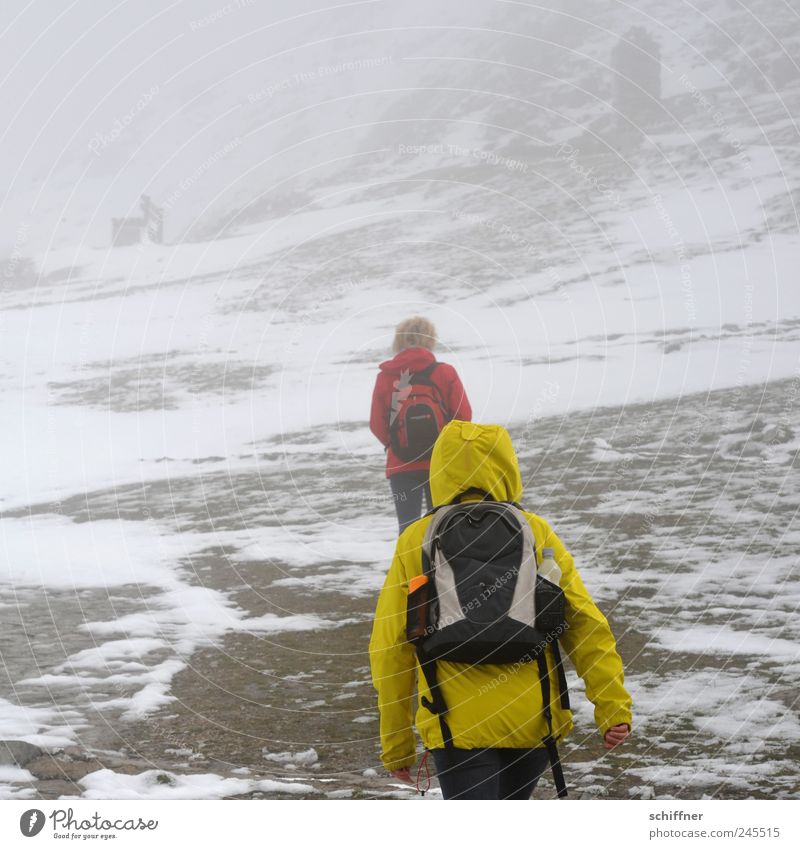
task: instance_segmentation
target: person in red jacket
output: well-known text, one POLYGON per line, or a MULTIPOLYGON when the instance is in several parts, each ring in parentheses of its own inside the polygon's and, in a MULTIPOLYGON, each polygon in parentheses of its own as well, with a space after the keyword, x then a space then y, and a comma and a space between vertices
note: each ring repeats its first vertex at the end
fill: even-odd
POLYGON ((472 411, 467 396, 456 370, 450 364, 438 362, 433 353, 436 343, 435 325, 423 317, 415 316, 402 322, 397 326, 393 345, 394 357, 380 364, 373 393, 370 422, 370 429, 386 450, 386 475, 389 481, 397 514, 400 533, 423 514, 423 495, 428 509, 432 507, 429 480, 430 458, 404 460, 397 456, 392 444, 392 424, 404 414, 403 405, 417 374, 428 388, 431 398, 441 410, 441 425, 453 419, 471 421, 472 411))

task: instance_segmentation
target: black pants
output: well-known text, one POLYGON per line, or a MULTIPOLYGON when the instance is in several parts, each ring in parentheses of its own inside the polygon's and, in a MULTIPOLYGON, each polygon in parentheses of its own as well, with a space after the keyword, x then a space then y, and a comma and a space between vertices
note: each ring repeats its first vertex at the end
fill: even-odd
POLYGON ((398 520, 400 534, 409 525, 418 519, 431 508, 431 497, 428 470, 417 470, 419 471, 401 472, 392 475, 389 479, 398 520), (423 495, 428 508, 423 511, 423 495))
POLYGON ((444 799, 473 799, 477 800, 518 799, 530 799, 532 792, 549 763, 546 749, 485 748, 481 749, 438 749, 432 750, 444 799))

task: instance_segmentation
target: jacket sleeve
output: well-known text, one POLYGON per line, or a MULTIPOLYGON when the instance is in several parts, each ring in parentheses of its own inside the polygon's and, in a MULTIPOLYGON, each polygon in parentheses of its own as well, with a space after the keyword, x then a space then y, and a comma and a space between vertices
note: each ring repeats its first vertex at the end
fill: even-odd
POLYGON ((464 388, 456 370, 452 366, 448 366, 448 370, 446 390, 446 400, 450 416, 454 419, 465 421, 472 421, 472 409, 464 388))
POLYGON ((370 429, 384 447, 388 446, 390 442, 389 425, 388 421, 389 417, 390 402, 385 396, 384 382, 382 379, 382 373, 379 372, 374 387, 372 399, 370 421, 370 429))
POLYGON ((561 585, 567 599, 566 630, 560 639, 578 674, 585 682, 587 698, 595 705, 595 721, 602 734, 615 725, 625 723, 632 727, 631 698, 624 686, 624 675, 622 661, 616 649, 616 643, 607 619, 596 606, 580 577, 572 557, 556 534, 549 527, 544 546, 553 548, 555 558, 562 572, 561 585))
POLYGON ((381 761, 389 771, 412 765, 416 759, 416 748, 413 727, 413 701, 416 679, 416 656, 412 645, 406 641, 407 574, 398 547, 377 604, 369 650, 373 683, 378 695, 382 754, 381 761))

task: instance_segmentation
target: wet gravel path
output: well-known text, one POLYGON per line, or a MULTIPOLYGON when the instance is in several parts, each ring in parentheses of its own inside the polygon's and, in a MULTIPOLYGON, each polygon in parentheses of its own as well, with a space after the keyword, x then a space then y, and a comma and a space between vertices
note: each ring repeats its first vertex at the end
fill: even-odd
MULTIPOLYGON (((800 724, 797 717, 800 625, 797 621, 800 484, 797 473, 800 420, 797 379, 647 405, 601 409, 564 418, 535 420, 512 430, 526 485, 525 507, 548 518, 575 555, 585 582, 613 624, 635 700, 636 732, 628 746, 613 756, 604 755, 579 683, 573 679, 577 729, 563 748, 567 775, 575 797, 796 797, 800 786, 800 724)), ((92 712, 91 700, 116 693, 107 683, 47 689, 18 683, 52 669, 92 643, 78 625, 123 615, 154 602, 146 588, 42 594, 3 592, 0 598, 0 653, 5 664, 0 696, 22 704, 59 709, 66 725, 80 726, 80 746, 33 764, 37 795, 47 798, 81 790, 73 782, 99 765, 132 772, 147 768, 300 781, 313 787, 313 795, 367 797, 409 794, 382 776, 378 763, 378 723, 366 656, 371 616, 391 546, 393 514, 385 482, 370 462, 357 462, 326 440, 322 428, 254 446, 253 470, 221 471, 216 464, 190 478, 157 480, 63 501, 62 512, 79 522, 107 519, 154 520, 180 534, 205 534, 210 542, 181 564, 185 582, 223 592, 249 616, 313 614, 333 624, 325 630, 265 633, 231 632, 194 651, 172 680, 173 701, 144 720, 123 719, 121 711, 92 712), (295 557, 285 551, 243 554, 249 534, 284 533, 313 556, 295 557), (353 539, 353 557, 342 556, 353 539)), ((48 514, 54 505, 42 504, 6 515, 48 514)), ((546 779, 535 795, 553 794, 546 779)))

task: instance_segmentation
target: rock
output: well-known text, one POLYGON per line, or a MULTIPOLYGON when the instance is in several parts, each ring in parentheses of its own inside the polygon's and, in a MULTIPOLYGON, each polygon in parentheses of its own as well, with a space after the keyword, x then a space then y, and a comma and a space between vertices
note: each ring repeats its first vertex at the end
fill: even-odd
POLYGON ((27 769, 38 779, 44 781, 77 781, 91 772, 104 768, 103 764, 95 760, 82 760, 78 761, 63 757, 57 758, 48 755, 44 755, 29 762, 27 769))
POLYGON ((116 773, 127 775, 136 775, 153 768, 152 764, 141 762, 128 762, 120 761, 112 763, 106 762, 102 768, 112 769, 116 773))
POLYGON ((63 748, 63 754, 67 756, 72 760, 77 761, 88 761, 93 760, 96 758, 84 750, 76 746, 71 746, 63 748))
POLYGON ((82 792, 82 788, 76 784, 65 780, 47 780, 37 782, 36 787, 36 797, 41 800, 56 800, 68 797, 79 798, 82 792))
POLYGON ((38 747, 23 741, 0 741, 0 766, 15 766, 23 767, 32 760, 43 755, 42 750, 38 747))

